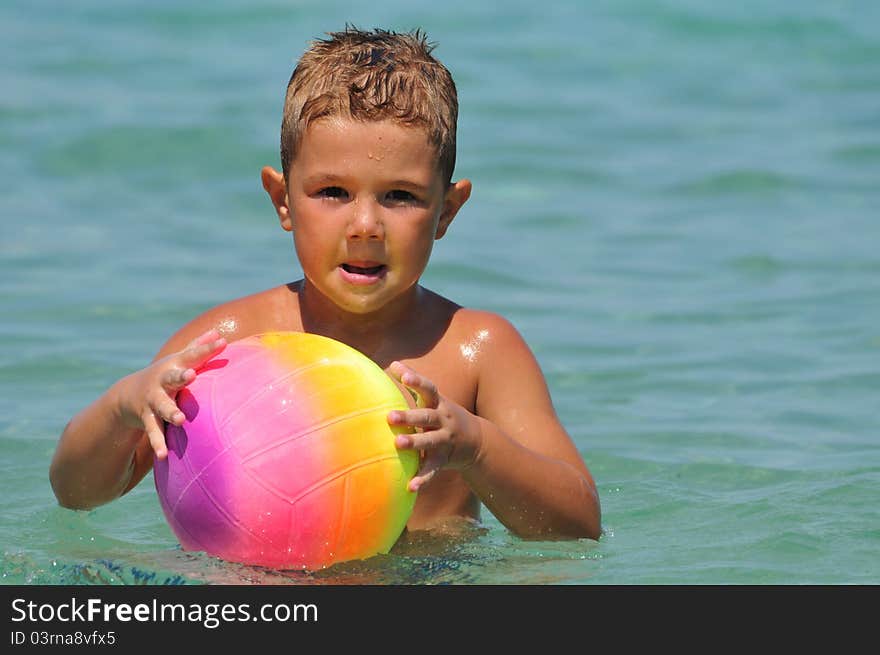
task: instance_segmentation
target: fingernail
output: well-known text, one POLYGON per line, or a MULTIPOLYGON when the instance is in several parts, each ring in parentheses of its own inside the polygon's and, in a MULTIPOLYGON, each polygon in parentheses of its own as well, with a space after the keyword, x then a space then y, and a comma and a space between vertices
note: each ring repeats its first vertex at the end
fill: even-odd
POLYGON ((410 447, 413 444, 410 438, 404 435, 398 435, 395 440, 396 446, 402 448, 410 447))

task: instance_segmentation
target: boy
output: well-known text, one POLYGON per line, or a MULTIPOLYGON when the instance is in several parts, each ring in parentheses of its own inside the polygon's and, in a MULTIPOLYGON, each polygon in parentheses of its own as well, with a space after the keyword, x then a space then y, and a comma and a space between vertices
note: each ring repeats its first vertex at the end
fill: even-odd
POLYGON ((350 28, 312 44, 293 72, 285 100, 281 139, 282 172, 265 166, 261 180, 285 231, 292 232, 304 279, 223 304, 198 316, 169 339, 150 366, 123 378, 69 422, 62 435, 50 468, 51 485, 62 506, 89 509, 126 493, 147 474, 155 458, 167 457, 163 424, 181 424, 185 418, 175 403, 176 393, 196 377, 198 368, 232 341, 276 329, 323 334, 353 346, 383 367, 394 380, 417 395, 417 408, 389 413, 389 423, 417 427, 416 433, 397 436, 396 447, 421 452, 421 465, 409 488, 420 492, 407 529, 426 529, 454 519, 478 520, 481 502, 515 535, 538 538, 600 538, 600 504, 591 474, 555 414, 544 377, 531 351, 514 328, 498 315, 461 307, 418 284, 436 239, 441 239, 472 190, 469 180, 452 181, 456 147, 457 95, 450 73, 433 56, 422 32, 401 34, 380 30, 366 32, 350 28))

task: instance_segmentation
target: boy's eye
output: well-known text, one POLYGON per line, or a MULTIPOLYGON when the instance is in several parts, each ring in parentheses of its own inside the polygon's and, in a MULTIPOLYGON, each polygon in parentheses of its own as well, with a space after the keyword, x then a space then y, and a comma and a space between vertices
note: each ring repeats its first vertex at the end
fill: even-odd
POLYGON ((387 196, 388 200, 395 202, 412 202, 416 199, 414 195, 408 191, 402 190, 394 190, 389 192, 387 196))
POLYGON ((318 195, 322 197, 338 199, 339 198, 345 198, 347 194, 346 194, 345 190, 340 187, 332 186, 334 187, 327 187, 323 188, 318 191, 318 195))

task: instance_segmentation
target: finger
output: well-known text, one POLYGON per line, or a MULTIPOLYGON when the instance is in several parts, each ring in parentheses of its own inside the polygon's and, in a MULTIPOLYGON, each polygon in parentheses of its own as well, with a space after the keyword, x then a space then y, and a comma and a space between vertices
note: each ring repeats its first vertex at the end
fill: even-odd
POLYGON ((151 446, 156 456, 160 460, 166 459, 168 453, 165 438, 164 431, 153 411, 148 409, 143 414, 141 418, 151 446))
POLYGON ((180 354, 180 362, 187 368, 197 369, 214 356, 218 354, 224 349, 227 344, 226 340, 222 337, 211 341, 192 345, 183 350, 180 354))
POLYGON ((184 414, 179 408, 173 399, 165 393, 162 396, 157 398, 151 405, 152 413, 156 418, 175 425, 182 425, 186 418, 184 414))
POLYGON ((196 376, 196 371, 192 368, 186 368, 174 367, 163 372, 160 382, 163 387, 169 391, 176 391, 186 386, 194 380, 196 376))
POLYGON ((400 426, 409 426, 424 429, 436 429, 440 428, 442 424, 441 419, 438 413, 435 409, 422 408, 413 410, 395 410, 388 413, 388 424, 400 426))
POLYGON ((436 408, 439 403, 439 395, 433 382, 422 376, 413 372, 408 372, 403 374, 400 382, 417 393, 417 406, 424 408, 436 408))
POLYGON ((416 475, 408 482, 408 490, 415 492, 432 480, 439 470, 441 470, 445 462, 443 456, 430 456, 425 458, 416 475))
POLYGON ((220 337, 220 333, 216 328, 212 328, 198 336, 189 343, 186 348, 188 348, 216 341, 220 337))
POLYGON ((417 396, 417 407, 437 408, 439 402, 439 394, 436 387, 432 381, 416 372, 400 362, 393 362, 389 368, 389 372, 403 385, 415 392, 417 396))
POLYGON ((443 444, 446 439, 445 434, 438 430, 428 432, 404 434, 397 435, 395 439, 395 445, 400 448, 431 451, 443 444))

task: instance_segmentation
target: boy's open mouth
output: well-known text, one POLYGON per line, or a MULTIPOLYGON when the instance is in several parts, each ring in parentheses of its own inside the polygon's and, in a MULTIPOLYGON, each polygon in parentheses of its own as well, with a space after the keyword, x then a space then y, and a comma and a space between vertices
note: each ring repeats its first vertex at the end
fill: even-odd
POLYGON ((358 275, 375 276, 381 273, 386 268, 383 264, 364 266, 360 266, 347 263, 343 263, 341 266, 346 272, 358 275))

